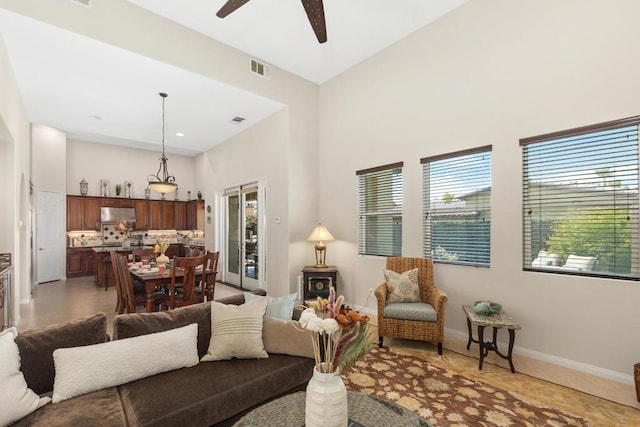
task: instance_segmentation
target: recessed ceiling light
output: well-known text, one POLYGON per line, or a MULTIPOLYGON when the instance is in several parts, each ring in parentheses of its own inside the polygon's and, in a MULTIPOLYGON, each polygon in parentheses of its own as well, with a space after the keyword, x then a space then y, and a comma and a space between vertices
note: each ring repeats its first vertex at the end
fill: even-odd
POLYGON ((184 135, 182 132, 178 132, 177 131, 176 136, 181 137, 185 136, 184 135))
POLYGON ((101 120, 102 118, 103 117, 96 115, 92 114, 88 116, 90 119, 95 120, 101 120))

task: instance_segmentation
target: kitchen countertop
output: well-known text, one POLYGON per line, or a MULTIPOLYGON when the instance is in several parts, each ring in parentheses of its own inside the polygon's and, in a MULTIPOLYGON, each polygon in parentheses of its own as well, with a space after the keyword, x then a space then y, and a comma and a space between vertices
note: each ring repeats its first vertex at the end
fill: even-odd
POLYGON ((129 252, 133 249, 155 248, 153 245, 131 245, 130 249, 123 249, 122 246, 102 246, 86 247, 92 249, 97 253, 109 253, 114 251, 123 252, 129 252))

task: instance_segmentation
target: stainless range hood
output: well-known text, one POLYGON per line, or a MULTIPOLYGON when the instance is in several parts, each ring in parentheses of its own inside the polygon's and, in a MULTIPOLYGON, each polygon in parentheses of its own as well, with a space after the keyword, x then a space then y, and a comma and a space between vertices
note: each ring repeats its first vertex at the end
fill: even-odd
POLYGON ((117 222, 124 221, 131 223, 135 223, 136 221, 135 208, 121 208, 101 207, 101 220, 102 224, 113 224, 117 222))

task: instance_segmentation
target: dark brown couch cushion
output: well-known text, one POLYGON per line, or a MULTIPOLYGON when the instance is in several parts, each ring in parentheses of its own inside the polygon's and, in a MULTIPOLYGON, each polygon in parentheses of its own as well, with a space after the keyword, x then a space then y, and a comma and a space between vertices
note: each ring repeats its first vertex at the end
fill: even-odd
MULTIPOLYGON (((200 358, 207 353, 211 335, 211 303, 207 302, 183 307, 173 310, 150 313, 136 313, 117 315, 113 322, 114 340, 134 337, 151 333, 161 332, 194 323, 198 323, 198 353, 200 358)), ((240 294, 216 300, 225 304, 240 305, 244 303, 244 294, 240 294)), ((262 289, 252 292, 260 295, 266 294, 262 289)))
POLYGON ((71 426, 114 427, 126 426, 127 422, 120 399, 118 390, 115 386, 80 396, 54 404, 49 404, 44 406, 12 425, 12 427, 67 427, 71 426))
POLYGON ((68 322, 20 332, 15 340, 20 352, 21 362, 21 370, 29 387, 37 394, 50 393, 53 389, 55 370, 53 358, 53 352, 57 349, 96 344, 110 341, 107 332, 107 317, 103 312, 89 317, 68 322))
POLYGON ((181 369, 142 379, 119 386, 124 409, 130 425, 159 427, 184 425, 193 426, 208 426, 219 423, 248 409, 305 385, 311 377, 315 360, 299 357, 275 354, 266 359, 255 359, 203 362, 194 367, 181 369))

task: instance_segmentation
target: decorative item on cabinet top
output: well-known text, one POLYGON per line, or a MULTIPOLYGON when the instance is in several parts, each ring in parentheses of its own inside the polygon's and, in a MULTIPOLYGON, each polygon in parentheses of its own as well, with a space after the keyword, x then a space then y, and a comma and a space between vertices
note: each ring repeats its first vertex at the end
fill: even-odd
POLYGON ((103 197, 109 197, 110 191, 110 183, 108 179, 101 179, 100 183, 101 187, 100 195, 103 197))
POLYGON ((88 192, 88 184, 84 177, 80 183, 80 194, 83 196, 87 196, 88 192))

